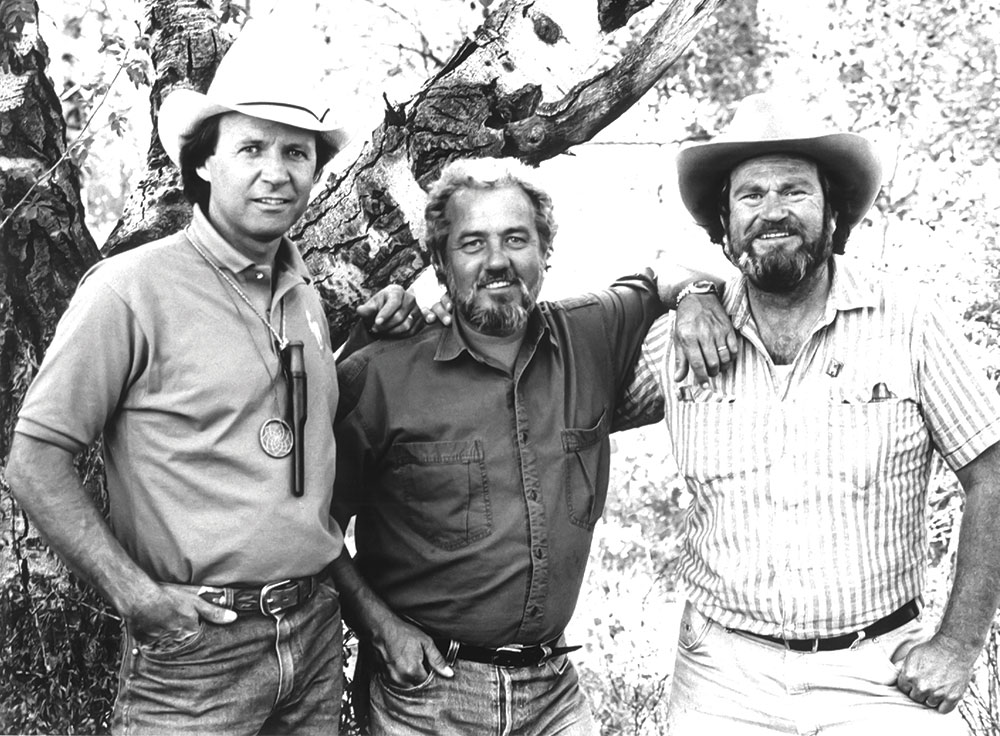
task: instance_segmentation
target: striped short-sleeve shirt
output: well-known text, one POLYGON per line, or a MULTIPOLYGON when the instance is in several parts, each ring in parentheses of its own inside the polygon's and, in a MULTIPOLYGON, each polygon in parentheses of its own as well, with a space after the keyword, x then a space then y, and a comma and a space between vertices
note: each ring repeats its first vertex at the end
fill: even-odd
POLYGON ((675 457, 694 499, 688 511, 680 568, 681 580, 692 601, 705 614, 728 627, 789 638, 838 635, 874 621, 921 594, 927 549, 925 507, 934 449, 954 470, 963 467, 1000 439, 1000 399, 973 359, 963 336, 944 322, 935 303, 914 292, 861 273, 837 256, 826 311, 788 371, 776 369, 755 329, 742 276, 727 284, 725 304, 741 342, 735 367, 699 387, 690 377, 678 385, 670 376, 675 354, 672 314, 660 319, 649 331, 619 427, 641 415, 664 413, 675 457))

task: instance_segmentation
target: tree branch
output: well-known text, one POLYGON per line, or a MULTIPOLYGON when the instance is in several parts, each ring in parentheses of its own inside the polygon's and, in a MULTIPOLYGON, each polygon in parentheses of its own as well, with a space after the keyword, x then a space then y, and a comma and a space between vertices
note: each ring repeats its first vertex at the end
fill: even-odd
POLYGON ((724 0, 676 0, 661 15, 640 42, 610 69, 577 85, 558 102, 541 104, 535 114, 522 120, 516 120, 506 126, 507 143, 503 153, 534 163, 549 158, 591 138, 616 119, 643 96, 679 56, 724 0))

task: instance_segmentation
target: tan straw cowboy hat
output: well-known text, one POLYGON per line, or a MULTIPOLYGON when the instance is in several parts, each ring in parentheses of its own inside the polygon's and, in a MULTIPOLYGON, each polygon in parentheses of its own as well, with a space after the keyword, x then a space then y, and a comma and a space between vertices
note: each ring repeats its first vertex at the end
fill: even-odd
POLYGON ((691 145, 681 150, 677 158, 679 188, 682 200, 699 225, 706 227, 717 224, 719 213, 718 204, 723 185, 733 168, 748 159, 775 154, 799 156, 816 161, 845 194, 845 209, 839 213, 840 221, 852 228, 860 222, 875 200, 881 185, 881 164, 869 139, 857 134, 831 131, 818 119, 811 117, 802 105, 774 95, 762 94, 750 96, 741 101, 728 128, 710 142, 691 145))
POLYGON ((169 158, 178 166, 180 149, 184 139, 204 120, 220 113, 235 112, 317 132, 338 150, 343 149, 350 137, 343 124, 332 112, 322 86, 325 44, 319 33, 311 27, 270 16, 264 20, 248 22, 218 65, 213 81, 205 94, 188 89, 175 89, 164 100, 160 109, 157 128, 161 142, 169 158))

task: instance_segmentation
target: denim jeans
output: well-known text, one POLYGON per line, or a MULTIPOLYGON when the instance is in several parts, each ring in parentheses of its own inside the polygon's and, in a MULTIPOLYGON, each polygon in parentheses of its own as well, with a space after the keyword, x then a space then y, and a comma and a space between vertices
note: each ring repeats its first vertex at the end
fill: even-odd
POLYGON ((342 658, 343 646, 339 600, 334 587, 326 581, 309 602, 276 618, 244 615, 229 625, 215 625, 202 621, 200 633, 171 650, 152 649, 139 642, 126 630, 118 693, 112 720, 113 734, 175 733, 230 734, 284 733, 337 735, 343 684, 342 658))
POLYGON ((594 736, 597 732, 588 703, 580 688, 575 668, 564 654, 537 667, 507 668, 461 660, 453 662, 454 678, 444 678, 433 673, 422 683, 414 687, 402 688, 388 683, 377 673, 370 678, 371 736, 407 736, 417 734, 432 736, 594 736))
POLYGON ((817 653, 791 651, 782 646, 730 631, 702 615, 688 602, 683 615, 671 692, 667 732, 674 736, 704 736, 717 733, 737 736, 781 733, 856 736, 882 736, 895 733, 911 736, 948 736, 968 733, 957 710, 945 715, 913 701, 894 686, 897 670, 892 658, 898 648, 928 640, 930 633, 919 618, 885 635, 861 642, 850 649, 817 653))

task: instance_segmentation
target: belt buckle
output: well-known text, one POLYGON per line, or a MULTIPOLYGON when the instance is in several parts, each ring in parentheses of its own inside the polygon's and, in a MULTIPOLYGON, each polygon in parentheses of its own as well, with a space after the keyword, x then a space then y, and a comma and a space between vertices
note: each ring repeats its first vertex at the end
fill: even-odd
POLYGON ((291 579, 287 579, 264 585, 260 591, 259 605, 263 615, 274 616, 298 604, 299 600, 297 583, 291 579))

